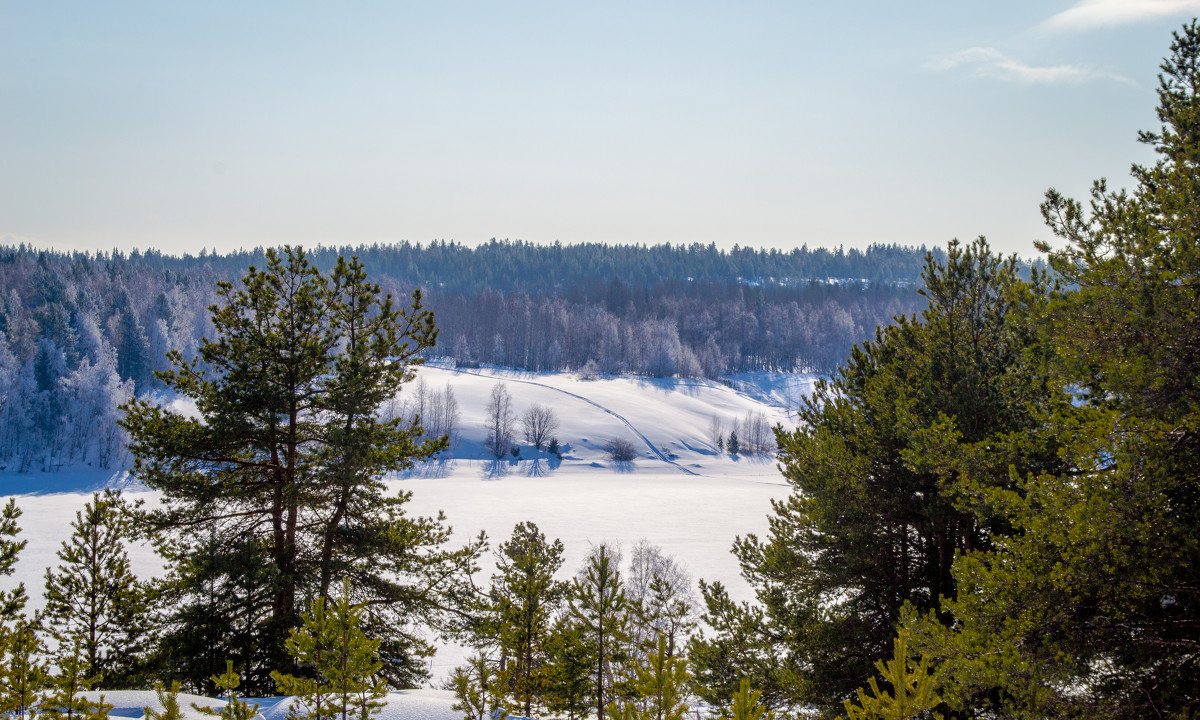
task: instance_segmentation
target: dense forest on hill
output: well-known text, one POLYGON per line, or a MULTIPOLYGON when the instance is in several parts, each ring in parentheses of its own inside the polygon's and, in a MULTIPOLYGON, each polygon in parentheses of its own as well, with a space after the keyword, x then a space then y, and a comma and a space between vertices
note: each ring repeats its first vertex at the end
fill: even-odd
MULTIPOLYGON (((441 329, 434 355, 452 357, 460 363, 490 363, 540 371, 594 368, 597 372, 699 377, 751 370, 831 370, 852 346, 897 315, 913 313, 925 304, 916 290, 926 249, 877 245, 863 251, 798 248, 789 252, 708 246, 541 245, 494 240, 477 247, 442 242, 315 249, 312 262, 327 272, 341 255, 359 256, 372 280, 400 298, 420 288, 441 329)), ((153 371, 167 368, 165 354, 173 349, 193 358, 203 338, 213 336, 208 307, 217 301, 216 282, 239 278, 251 266, 263 267, 264 250, 179 257, 157 252, 63 253, 0 246, 0 460, 27 470, 81 460, 107 465, 120 462, 124 444, 114 424, 117 405, 133 396, 160 388, 153 371)))

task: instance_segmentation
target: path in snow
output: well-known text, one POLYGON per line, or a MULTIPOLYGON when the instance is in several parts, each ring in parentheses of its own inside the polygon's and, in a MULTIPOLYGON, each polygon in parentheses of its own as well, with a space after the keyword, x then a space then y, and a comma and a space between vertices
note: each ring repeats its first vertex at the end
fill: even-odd
POLYGON ((584 396, 542 383, 534 381, 507 377, 498 377, 492 374, 455 368, 453 372, 473 375, 486 378, 496 378, 503 383, 509 381, 531 385, 555 391, 589 404, 619 420, 631 432, 641 439, 655 456, 660 460, 671 465, 687 475, 697 475, 699 474, 673 460, 658 448, 625 417, 610 409, 584 396))

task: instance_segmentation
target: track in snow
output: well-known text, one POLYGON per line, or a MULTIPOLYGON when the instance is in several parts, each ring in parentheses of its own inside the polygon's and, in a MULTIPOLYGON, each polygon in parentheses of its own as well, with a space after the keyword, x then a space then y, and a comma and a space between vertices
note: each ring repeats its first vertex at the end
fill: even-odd
POLYGON ((618 413, 584 396, 554 387, 543 383, 516 378, 504 378, 485 373, 457 368, 452 368, 452 372, 474 375, 480 377, 497 379, 497 381, 522 383, 540 387, 557 392, 589 404, 615 418, 625 425, 628 430, 639 438, 659 460, 671 465, 686 474, 695 476, 699 474, 673 460, 658 448, 640 431, 628 420, 618 413))

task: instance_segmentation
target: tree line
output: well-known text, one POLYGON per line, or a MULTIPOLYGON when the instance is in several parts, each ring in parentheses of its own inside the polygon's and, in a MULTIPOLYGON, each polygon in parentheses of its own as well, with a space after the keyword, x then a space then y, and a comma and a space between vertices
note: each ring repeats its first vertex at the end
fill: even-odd
MULTIPOLYGON (((917 269, 924 250, 878 245, 863 251, 718 249, 713 246, 538 246, 526 243, 490 242, 476 248, 441 242, 311 251, 308 261, 323 272, 331 272, 340 255, 355 255, 384 291, 400 297, 422 288, 425 306, 437 314, 441 336, 436 347, 423 350, 467 364, 485 363, 538 371, 584 370, 593 372, 712 378, 741 370, 829 370, 876 326, 919 307, 917 269)), ((170 369, 169 352, 195 358, 203 339, 215 333, 209 308, 221 301, 215 283, 234 281, 248 264, 265 265, 267 250, 176 258, 154 252, 70 254, 21 247, 0 247, 0 466, 21 471, 52 470, 70 463, 119 468, 130 460, 114 408, 131 398, 168 389, 155 373, 170 369)))

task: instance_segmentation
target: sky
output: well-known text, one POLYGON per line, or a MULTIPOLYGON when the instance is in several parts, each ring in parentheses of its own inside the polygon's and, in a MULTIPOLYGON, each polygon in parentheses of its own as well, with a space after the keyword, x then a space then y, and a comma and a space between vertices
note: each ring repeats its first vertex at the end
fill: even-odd
POLYGON ((1154 129, 1158 65, 1169 50, 1171 33, 1200 12, 1200 0, 957 0, 941 2, 655 1, 222 2, 77 2, 0 0, 0 241, 69 250, 155 248, 175 254, 281 244, 330 245, 443 239, 472 245, 493 238, 538 242, 693 243, 782 248, 890 243, 934 245, 984 235, 1000 250, 1034 257, 1034 240, 1053 241, 1037 208, 1048 187, 1082 198, 1098 177, 1129 187, 1129 166, 1154 159, 1136 132, 1154 129))

